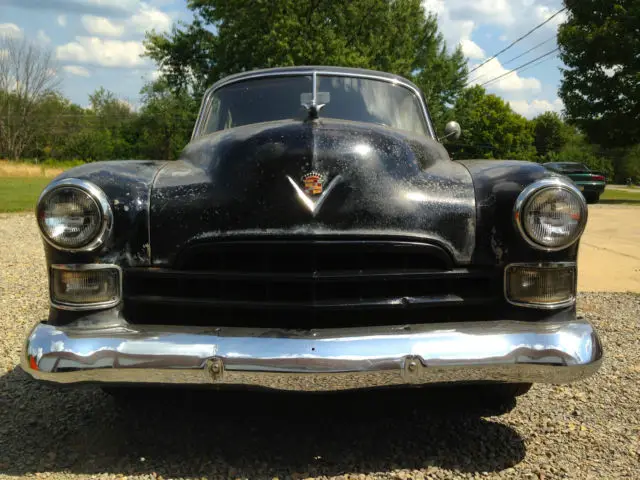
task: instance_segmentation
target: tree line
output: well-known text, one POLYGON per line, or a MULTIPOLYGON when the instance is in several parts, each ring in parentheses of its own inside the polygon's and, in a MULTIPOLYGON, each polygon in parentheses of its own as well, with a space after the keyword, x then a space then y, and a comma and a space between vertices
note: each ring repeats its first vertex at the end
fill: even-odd
POLYGON ((148 32, 145 42, 147 56, 157 63, 161 77, 142 88, 140 107, 135 110, 112 93, 101 88, 90 95, 87 109, 74 104, 60 94, 50 55, 25 40, 3 39, 0 51, 10 51, 0 59, 0 156, 9 158, 68 159, 87 161, 130 158, 175 159, 188 141, 204 89, 228 74, 259 68, 299 65, 335 65, 359 67, 396 73, 412 80, 424 93, 439 133, 448 120, 456 119, 463 128, 461 140, 445 144, 454 158, 511 158, 541 162, 554 161, 579 161, 615 180, 640 179, 640 137, 638 133, 640 100, 637 63, 639 13, 636 0, 618 0, 615 5, 595 0, 567 0, 568 21, 560 27, 558 41, 566 68, 560 93, 567 107, 563 116, 549 112, 529 120, 514 112, 506 101, 478 86, 470 86, 465 58, 460 48, 448 50, 434 15, 426 14, 420 0, 353 0, 347 3, 312 0, 259 0, 249 3, 226 0, 189 0, 188 5, 195 15, 192 24, 176 24, 169 33, 148 32), (630 40, 610 54, 601 47, 626 34, 630 40), (25 93, 24 71, 30 71, 30 85, 39 84, 39 90, 25 93), (26 69, 16 66, 37 59, 40 69, 26 69))

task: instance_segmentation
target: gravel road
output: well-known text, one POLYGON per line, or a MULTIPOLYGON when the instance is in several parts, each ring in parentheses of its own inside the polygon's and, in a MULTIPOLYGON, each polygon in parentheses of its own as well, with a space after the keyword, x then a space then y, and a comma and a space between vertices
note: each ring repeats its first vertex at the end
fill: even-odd
POLYGON ((199 392, 179 395, 166 391, 153 392, 153 401, 143 409, 122 409, 97 388, 57 389, 32 383, 17 365, 23 338, 33 323, 47 315, 46 285, 44 261, 35 223, 30 215, 0 215, 0 478, 268 478, 336 477, 346 479, 390 478, 404 479, 457 478, 609 479, 640 478, 640 351, 638 347, 640 296, 632 294, 592 293, 580 295, 579 310, 600 329, 607 354, 602 371, 590 380, 569 386, 535 386, 510 413, 497 417, 478 417, 456 407, 425 401, 438 392, 384 392, 371 395, 305 396, 272 394, 246 395, 199 392))

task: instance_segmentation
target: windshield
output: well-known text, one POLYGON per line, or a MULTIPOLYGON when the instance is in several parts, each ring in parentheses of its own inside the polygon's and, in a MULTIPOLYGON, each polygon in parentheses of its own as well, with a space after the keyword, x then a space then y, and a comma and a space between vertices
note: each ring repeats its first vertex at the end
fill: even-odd
MULTIPOLYGON (((331 118, 379 124, 428 136, 427 124, 418 97, 409 89, 401 85, 383 81, 353 77, 317 75, 316 99, 318 104, 324 104, 319 113, 319 118, 331 118)), ((304 104, 309 104, 313 98, 313 81, 311 75, 305 76, 278 76, 254 79, 231 84, 223 87, 213 93, 206 115, 203 134, 250 124, 289 119, 305 119, 308 115, 308 111, 304 104)))

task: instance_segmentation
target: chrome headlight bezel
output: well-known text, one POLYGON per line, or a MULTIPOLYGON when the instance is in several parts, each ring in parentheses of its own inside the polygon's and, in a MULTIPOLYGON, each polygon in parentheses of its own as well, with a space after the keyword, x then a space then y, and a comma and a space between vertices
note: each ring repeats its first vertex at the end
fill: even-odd
POLYGON ((588 215, 588 207, 585 198, 577 187, 573 184, 560 178, 553 177, 543 179, 535 182, 529 185, 519 194, 514 205, 513 214, 514 225, 524 240, 531 246, 538 250, 549 252, 553 252, 563 250, 569 247, 578 241, 582 235, 586 226, 588 215), (525 228, 523 219, 526 212, 526 208, 534 196, 548 189, 560 189, 568 192, 575 196, 580 205, 581 213, 579 226, 567 242, 558 246, 547 246, 539 243, 529 235, 525 228))
POLYGON ((41 235, 45 241, 55 249, 70 252, 86 252, 93 251, 103 246, 111 234, 114 222, 114 215, 107 195, 96 185, 91 182, 85 180, 73 178, 66 178, 60 180, 54 181, 47 186, 40 195, 36 207, 36 217, 41 235), (89 241, 82 245, 77 247, 71 247, 59 244, 47 235, 41 225, 41 211, 45 201, 58 191, 58 190, 69 188, 79 190, 88 195, 97 206, 100 214, 99 227, 96 232, 89 241))

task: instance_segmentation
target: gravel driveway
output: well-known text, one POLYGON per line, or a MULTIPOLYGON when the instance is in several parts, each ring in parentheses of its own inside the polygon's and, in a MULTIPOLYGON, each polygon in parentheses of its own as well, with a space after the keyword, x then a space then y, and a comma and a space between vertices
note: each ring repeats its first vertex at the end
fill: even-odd
POLYGON ((165 391, 153 392, 153 401, 144 408, 122 409, 97 388, 57 389, 32 383, 17 365, 22 341, 32 323, 47 316, 47 305, 44 261, 34 221, 30 215, 0 215, 0 478, 26 477, 53 478, 301 478, 312 477, 421 479, 426 478, 640 478, 640 352, 639 343, 640 295, 603 293, 580 295, 579 310, 600 329, 607 355, 602 371, 589 381, 567 386, 534 386, 511 413, 498 417, 481 417, 429 400, 430 392, 383 392, 370 395, 306 396, 271 394, 247 395, 200 392, 180 395, 165 391))

